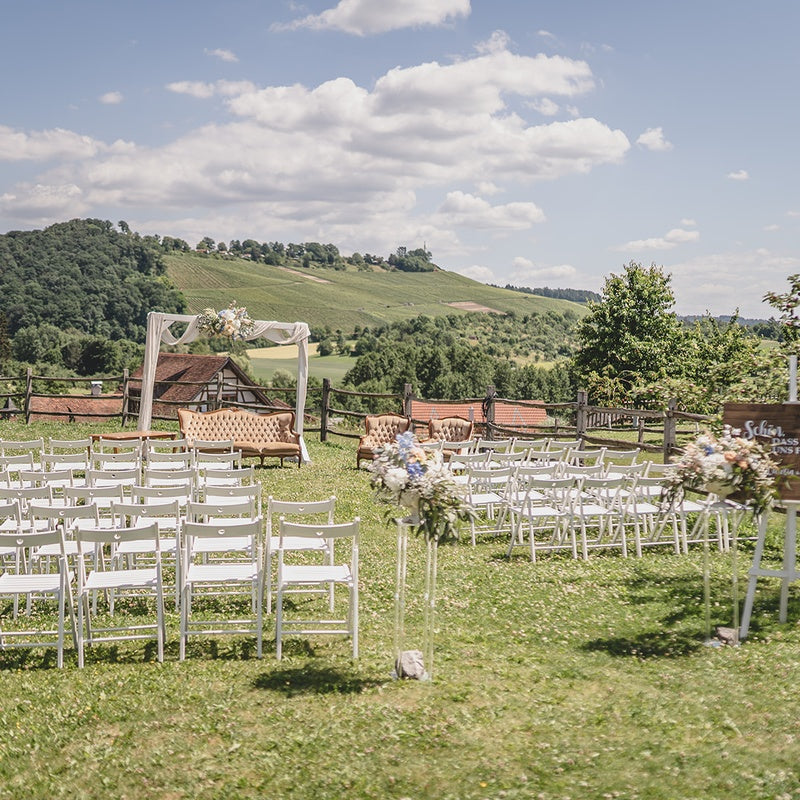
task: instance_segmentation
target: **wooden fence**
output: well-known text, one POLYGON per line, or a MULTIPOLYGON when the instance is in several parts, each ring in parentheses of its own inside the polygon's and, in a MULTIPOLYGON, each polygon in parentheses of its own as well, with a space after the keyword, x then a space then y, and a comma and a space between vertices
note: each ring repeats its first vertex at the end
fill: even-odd
MULTIPOLYGON (((494 386, 488 386, 484 396, 459 400, 425 400, 439 405, 442 417, 453 404, 473 404, 481 409, 481 419, 474 420, 476 433, 488 438, 509 437, 577 437, 587 443, 625 449, 634 445, 645 452, 661 453, 665 460, 677 450, 679 431, 696 432, 700 425, 709 423, 713 417, 677 411, 675 400, 662 410, 596 407, 588 405, 586 391, 578 391, 575 402, 549 403, 497 397, 494 386), (546 422, 534 425, 503 425, 496 422, 496 409, 499 403, 544 411, 546 422), (658 444, 645 440, 649 437, 660 440, 658 444)), ((66 416, 63 410, 45 410, 40 402, 33 412, 33 398, 80 398, 88 409, 73 413, 74 417, 103 420, 119 418, 123 427, 137 418, 139 393, 131 390, 132 385, 141 385, 141 379, 131 377, 126 370, 121 376, 97 376, 78 378, 34 376, 29 368, 23 377, 0 377, 1 415, 6 418, 23 414, 26 422, 30 422, 32 414, 59 417, 66 416), (83 384, 110 383, 120 389, 113 395, 47 393, 33 389, 49 382, 83 384), (89 410, 94 400, 119 400, 118 409, 94 412, 89 410)), ((363 432, 363 418, 377 410, 390 410, 410 418, 419 431, 427 427, 427 419, 414 419, 412 413, 414 398, 411 385, 406 383, 402 394, 357 392, 333 387, 329 379, 323 379, 321 390, 309 387, 305 432, 318 432, 323 443, 330 435, 357 439, 363 432), (347 407, 354 400, 370 411, 357 411, 347 407)), ((241 384, 219 375, 216 380, 208 383, 158 381, 159 386, 179 384, 198 388, 192 402, 156 399, 161 407, 201 407, 211 410, 224 407, 238 407, 257 412, 274 410, 283 406, 236 402, 226 399, 242 390, 257 389, 270 395, 285 394, 290 406, 295 389, 241 384)), ((153 419, 174 420, 176 415, 154 415, 153 419)))

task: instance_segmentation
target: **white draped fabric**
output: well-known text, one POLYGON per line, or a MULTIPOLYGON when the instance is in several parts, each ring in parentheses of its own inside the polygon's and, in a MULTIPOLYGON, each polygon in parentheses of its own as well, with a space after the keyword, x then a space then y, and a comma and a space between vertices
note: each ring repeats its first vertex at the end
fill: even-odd
MULTIPOLYGON (((170 345, 187 343, 196 340, 201 334, 196 316, 173 314, 158 312, 150 312, 148 316, 146 344, 142 378, 140 406, 138 421, 138 431, 149 430, 152 420, 152 409, 156 367, 161 342, 170 345), (178 322, 188 323, 186 330, 180 337, 175 337, 170 330, 170 326, 178 322)), ((298 352, 296 402, 296 427, 302 436, 308 372, 308 341, 310 332, 307 324, 302 322, 288 323, 256 320, 252 332, 244 338, 248 340, 263 338, 279 344, 298 344, 298 352)))

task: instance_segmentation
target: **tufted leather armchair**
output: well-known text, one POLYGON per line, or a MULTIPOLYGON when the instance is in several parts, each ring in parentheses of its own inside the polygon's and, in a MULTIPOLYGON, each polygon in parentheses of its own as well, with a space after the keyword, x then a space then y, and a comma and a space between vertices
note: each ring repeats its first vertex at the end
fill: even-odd
POLYGON ((366 434, 360 437, 357 453, 357 469, 362 459, 372 460, 377 449, 394 441, 397 434, 407 432, 411 426, 411 420, 407 417, 391 413, 377 415, 369 415, 365 418, 366 434))
POLYGON ((466 442, 472 439, 474 425, 472 421, 456 416, 439 419, 431 419, 428 424, 428 433, 429 441, 466 442))

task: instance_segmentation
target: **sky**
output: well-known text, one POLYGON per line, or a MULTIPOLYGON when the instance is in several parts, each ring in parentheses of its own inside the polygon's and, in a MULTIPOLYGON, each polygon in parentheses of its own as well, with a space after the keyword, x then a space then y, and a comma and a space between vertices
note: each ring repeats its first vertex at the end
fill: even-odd
POLYGON ((800 272, 800 47, 800 2, 789 0, 349 0, 0 0, 4 33, 0 64, 0 232, 32 229, 75 218, 122 220, 139 233, 181 237, 193 246, 202 239, 334 243, 345 256, 357 251, 387 256, 399 247, 429 249, 435 263, 488 284, 601 290, 606 279, 632 261, 670 273, 678 314, 731 314, 764 319, 778 314, 762 300, 765 291, 786 291, 788 276, 800 272))

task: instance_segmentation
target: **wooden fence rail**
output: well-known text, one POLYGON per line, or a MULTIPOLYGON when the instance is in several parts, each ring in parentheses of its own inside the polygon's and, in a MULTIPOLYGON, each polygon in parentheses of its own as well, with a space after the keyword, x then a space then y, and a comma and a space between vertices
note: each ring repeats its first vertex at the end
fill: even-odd
MULTIPOLYGON (((571 436, 592 444, 603 444, 619 448, 634 445, 648 452, 662 452, 665 460, 677 450, 679 429, 685 431, 687 424, 696 430, 714 419, 709 416, 678 411, 674 399, 662 410, 590 406, 585 391, 579 391, 574 402, 549 403, 498 397, 493 386, 487 386, 485 397, 460 400, 430 399, 424 401, 441 407, 440 416, 446 416, 449 404, 468 404, 481 407, 481 419, 474 419, 476 432, 490 438, 515 436, 524 437, 571 436), (497 423, 495 413, 499 404, 544 410, 547 421, 530 425, 497 423), (614 431, 635 430, 637 439, 613 437, 614 431), (645 441, 647 433, 662 440, 658 445, 645 441)), ((131 394, 131 384, 141 384, 141 378, 131 378, 126 369, 121 376, 109 375, 69 378, 34 375, 29 368, 24 376, 0 376, 0 386, 7 384, 18 390, 0 393, 0 398, 5 400, 0 416, 7 418, 23 413, 28 424, 32 414, 50 416, 69 416, 62 410, 32 409, 32 398, 52 398, 113 399, 119 401, 119 411, 96 413, 89 408, 74 413, 72 417, 106 419, 121 418, 123 427, 137 416, 138 393, 131 394), (59 394, 33 390, 47 383, 98 385, 113 383, 120 391, 112 395, 59 394)), ((320 389, 309 388, 309 401, 304 426, 306 432, 318 431, 323 442, 331 435, 355 439, 363 431, 362 420, 371 413, 376 413, 377 404, 410 418, 418 430, 427 425, 427 419, 414 419, 412 413, 415 398, 410 384, 406 384, 402 393, 377 393, 335 388, 326 377, 320 389), (371 412, 346 407, 353 398, 365 401, 371 412)), ((185 381, 158 381, 159 386, 183 385, 197 388, 196 400, 190 402, 156 399, 162 407, 201 407, 206 408, 237 407, 258 412, 277 410, 285 406, 230 400, 231 393, 238 397, 239 390, 258 389, 273 395, 294 393, 294 387, 266 387, 241 383, 221 376, 209 383, 185 381)), ((154 420, 174 420, 175 416, 154 416, 154 420)))

